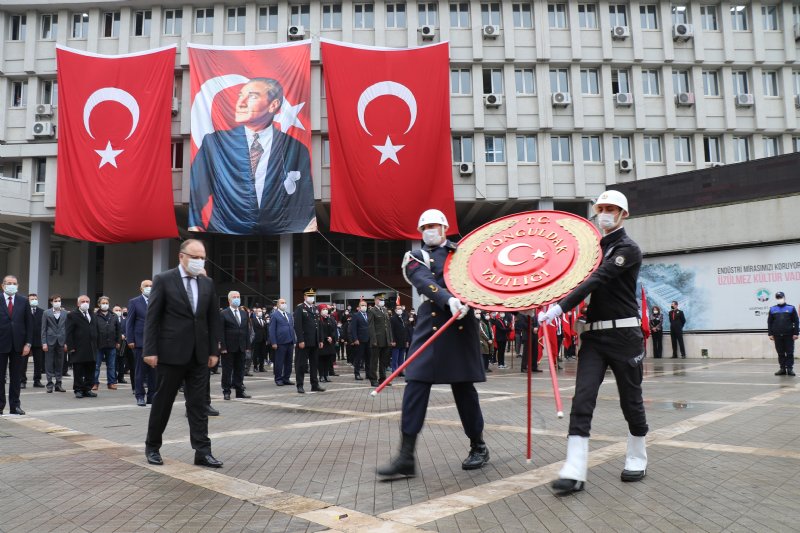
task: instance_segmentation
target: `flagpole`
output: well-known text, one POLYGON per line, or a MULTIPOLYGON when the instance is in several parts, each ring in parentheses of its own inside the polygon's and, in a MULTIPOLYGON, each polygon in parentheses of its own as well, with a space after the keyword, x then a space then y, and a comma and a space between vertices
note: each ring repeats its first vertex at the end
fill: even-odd
POLYGON ((527 452, 526 461, 529 465, 532 460, 531 454, 532 442, 532 358, 532 324, 533 316, 528 316, 528 336, 527 341, 528 347, 526 356, 527 358, 527 452))

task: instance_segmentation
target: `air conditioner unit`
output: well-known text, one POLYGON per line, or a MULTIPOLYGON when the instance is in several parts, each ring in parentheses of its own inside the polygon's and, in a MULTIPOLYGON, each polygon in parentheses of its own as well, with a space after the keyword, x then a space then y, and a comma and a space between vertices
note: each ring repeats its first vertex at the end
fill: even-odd
POLYGON ((737 107, 750 107, 754 105, 754 96, 751 94, 737 94, 736 97, 735 103, 737 107))
POLYGON ((51 104, 37 104, 35 110, 35 114, 38 116, 53 116, 53 111, 51 104))
POLYGON ((484 38, 489 38, 493 39, 497 38, 500 34, 500 26, 496 25, 484 25, 482 28, 482 34, 484 38))
POLYGON ((621 172, 630 172, 632 171, 634 167, 634 163, 632 159, 624 158, 619 160, 619 168, 621 172))
POLYGON ((305 38, 305 30, 304 26, 300 25, 290 25, 287 31, 287 35, 290 40, 297 40, 305 38))
POLYGON ((501 106, 503 102, 503 96, 499 94, 488 94, 483 96, 483 100, 485 108, 497 108, 501 106))
POLYGON ((688 107, 695 105, 695 97, 694 93, 690 92, 681 92, 676 95, 675 100, 677 106, 688 107))
POLYGON ((571 102, 571 98, 569 93, 563 92, 556 92, 552 94, 552 105, 555 107, 567 107, 571 102))
POLYGON ((431 40, 435 38, 435 32, 436 28, 432 25, 423 25, 417 30, 421 35, 423 40, 431 40))
POLYGON ((694 30, 692 24, 680 23, 673 26, 673 33, 672 31, 674 41, 687 41, 694 37, 694 30))
POLYGON ((32 128, 32 132, 33 136, 38 137, 53 137, 55 128, 52 121, 38 121, 33 124, 32 128))
POLYGON ((615 93, 614 96, 614 101, 616 106, 621 107, 628 107, 632 105, 633 101, 633 95, 630 93, 615 93))
POLYGON ((172 101, 171 112, 173 116, 177 116, 180 110, 180 102, 179 98, 173 96, 172 101))
POLYGON ((470 162, 463 162, 459 164, 459 174, 462 176, 469 176, 473 174, 474 170, 474 164, 470 162))
POLYGON ((630 37, 630 28, 626 26, 614 26, 612 29, 612 39, 617 40, 624 40, 630 37))
POLYGON ((796 41, 799 40, 800 40, 800 23, 796 23, 795 25, 794 23, 794 36, 796 41))
POLYGON ((795 96, 795 106, 798 108, 800 108, 800 94, 796 95, 795 96))

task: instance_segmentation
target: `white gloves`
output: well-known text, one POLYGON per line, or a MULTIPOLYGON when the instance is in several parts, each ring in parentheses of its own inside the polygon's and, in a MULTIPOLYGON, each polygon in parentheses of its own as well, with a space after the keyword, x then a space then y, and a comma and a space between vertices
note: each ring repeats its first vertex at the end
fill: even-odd
POLYGON ((462 319, 467 313, 469 309, 469 307, 465 305, 458 299, 452 296, 448 301, 449 308, 453 316, 459 315, 456 320, 462 319))
POLYGON ((563 314, 562 308, 558 304, 554 304, 556 305, 551 306, 547 312, 540 312, 537 317, 539 324, 549 324, 555 319, 563 314))

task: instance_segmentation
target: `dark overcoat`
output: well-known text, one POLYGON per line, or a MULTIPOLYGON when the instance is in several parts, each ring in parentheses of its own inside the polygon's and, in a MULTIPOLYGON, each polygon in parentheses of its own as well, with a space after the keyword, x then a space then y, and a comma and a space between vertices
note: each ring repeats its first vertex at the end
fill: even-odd
POLYGON ((66 343, 69 350, 69 361, 72 363, 82 363, 95 362, 98 349, 97 336, 97 329, 93 322, 98 319, 91 310, 87 311, 92 322, 88 321, 80 310, 76 309, 71 312, 67 315, 66 326, 66 343))

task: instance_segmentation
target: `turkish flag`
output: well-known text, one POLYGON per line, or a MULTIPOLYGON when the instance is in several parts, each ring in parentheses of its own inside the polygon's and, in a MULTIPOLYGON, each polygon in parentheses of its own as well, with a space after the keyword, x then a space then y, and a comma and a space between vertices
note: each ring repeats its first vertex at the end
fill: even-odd
POLYGON ((448 235, 458 233, 453 188, 450 127, 449 86, 449 55, 447 43, 411 49, 391 50, 340 44, 322 40, 321 48, 327 104, 331 171, 331 231, 381 239, 420 239, 416 221, 425 209, 438 209, 444 213, 449 223, 448 235))
POLYGON ((116 56, 90 54, 57 45, 58 112, 58 172, 55 227, 57 234, 100 243, 133 242, 178 236, 173 204, 170 128, 176 46, 146 52, 116 56))
POLYGON ((649 318, 646 295, 644 286, 642 284, 641 291, 641 328, 643 333, 644 341, 644 346, 646 350, 647 339, 649 338, 651 334, 649 318))

